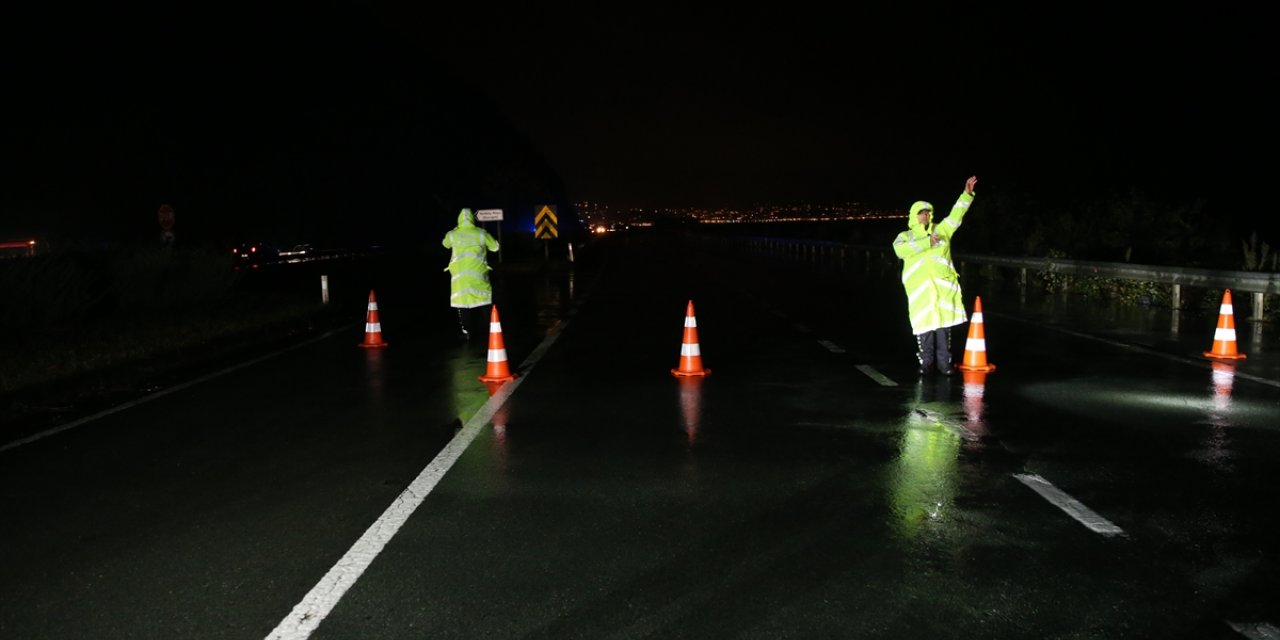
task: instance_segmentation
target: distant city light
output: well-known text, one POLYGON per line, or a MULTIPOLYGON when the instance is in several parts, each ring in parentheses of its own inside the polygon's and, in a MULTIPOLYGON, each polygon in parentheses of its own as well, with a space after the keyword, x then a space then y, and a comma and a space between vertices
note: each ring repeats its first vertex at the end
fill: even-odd
POLYGON ((25 239, 27 240, 4 241, 0 241, 0 256, 15 256, 19 255, 34 256, 36 252, 36 239, 25 239))
POLYGON ((666 208, 614 207, 598 202, 576 202, 575 207, 586 224, 594 229, 594 233, 606 233, 610 230, 617 230, 619 225, 643 227, 664 220, 691 220, 705 224, 825 222, 878 220, 907 218, 907 213, 898 211, 867 211, 858 203, 847 203, 831 205, 802 204, 788 205, 757 205, 749 209, 740 210, 731 208, 704 209, 696 208, 666 208))

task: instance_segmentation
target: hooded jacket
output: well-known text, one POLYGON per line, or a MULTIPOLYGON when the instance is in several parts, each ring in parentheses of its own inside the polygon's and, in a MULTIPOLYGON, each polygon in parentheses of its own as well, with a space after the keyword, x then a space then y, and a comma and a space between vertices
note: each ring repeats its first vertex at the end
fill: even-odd
POLYGON ((963 191, 946 218, 935 224, 932 219, 933 207, 928 202, 918 201, 911 206, 907 230, 900 233, 893 242, 894 253, 903 261, 902 282, 907 296, 909 316, 913 333, 917 335, 937 329, 958 325, 967 321, 959 279, 951 257, 951 238, 961 225, 963 218, 974 198, 972 194, 963 191), (920 225, 916 214, 927 207, 932 212, 928 225, 920 225), (930 237, 935 232, 940 240, 935 246, 931 246, 930 237))
POLYGON ((451 283, 450 306, 458 308, 472 308, 487 305, 492 302, 492 290, 488 273, 491 269, 486 262, 486 250, 492 252, 499 250, 499 242, 484 229, 475 225, 472 210, 463 207, 457 218, 457 226, 444 236, 442 243, 444 247, 452 250, 451 258, 445 270, 451 272, 451 283))

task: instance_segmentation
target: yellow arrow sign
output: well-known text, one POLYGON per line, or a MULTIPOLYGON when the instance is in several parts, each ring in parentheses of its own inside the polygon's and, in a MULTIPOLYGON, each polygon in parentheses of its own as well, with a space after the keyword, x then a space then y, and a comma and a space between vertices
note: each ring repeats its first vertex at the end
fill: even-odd
POLYGON ((543 205, 535 216, 535 223, 536 227, 535 236, 536 239, 549 239, 558 237, 556 225, 558 221, 553 205, 543 205))

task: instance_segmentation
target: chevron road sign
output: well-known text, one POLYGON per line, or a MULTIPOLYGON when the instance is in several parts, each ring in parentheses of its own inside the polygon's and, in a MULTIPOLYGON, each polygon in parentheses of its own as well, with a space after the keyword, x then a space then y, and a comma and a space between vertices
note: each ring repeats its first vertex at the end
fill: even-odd
POLYGON ((540 205, 534 219, 536 228, 535 235, 535 239, 550 239, 558 237, 557 224, 558 221, 554 205, 540 205))

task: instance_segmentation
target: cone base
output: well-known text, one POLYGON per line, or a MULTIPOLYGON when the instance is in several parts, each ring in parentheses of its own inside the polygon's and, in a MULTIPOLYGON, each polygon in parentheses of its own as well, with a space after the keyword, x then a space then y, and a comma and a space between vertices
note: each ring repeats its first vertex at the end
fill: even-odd
POLYGON ((361 343, 356 346, 363 348, 380 348, 387 347, 388 343, 383 342, 381 343, 361 343))
POLYGON ((483 375, 478 377, 478 380, 488 383, 507 382, 515 379, 515 375, 510 374, 506 375, 483 375))
POLYGON ((1244 359, 1248 356, 1245 354, 1236 354, 1234 355, 1218 354, 1211 352, 1203 352, 1203 356, 1216 359, 1222 359, 1233 360, 1244 359))
POLYGON ((701 376, 710 374, 710 370, 706 369, 699 371, 684 371, 677 369, 671 369, 672 374, 678 377, 682 377, 701 376))
POLYGON ((955 367, 960 371, 973 372, 990 372, 995 370, 996 366, 992 364, 982 365, 970 365, 960 364, 955 367))

